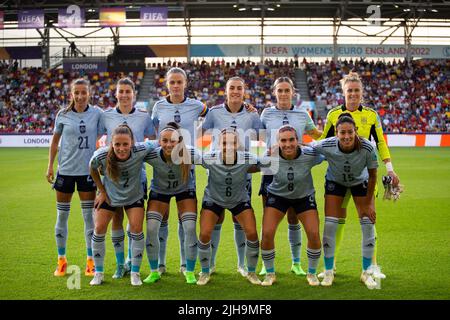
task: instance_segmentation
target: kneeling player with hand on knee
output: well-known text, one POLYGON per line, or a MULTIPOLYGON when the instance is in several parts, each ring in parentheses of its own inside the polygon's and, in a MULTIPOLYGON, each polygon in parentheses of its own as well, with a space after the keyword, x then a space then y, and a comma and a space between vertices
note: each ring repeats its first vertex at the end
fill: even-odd
POLYGON ((89 284, 94 285, 100 285, 104 279, 105 236, 108 226, 117 209, 123 207, 128 216, 132 241, 131 250, 132 259, 131 264, 131 285, 136 286, 142 285, 139 272, 145 244, 144 235, 142 231, 144 215, 144 195, 140 179, 143 162, 154 148, 151 143, 134 144, 132 130, 126 125, 120 125, 114 130, 110 146, 97 150, 90 161, 90 171, 99 191, 94 204, 96 209, 94 234, 92 240, 95 269, 94 279, 89 284), (104 176, 103 183, 100 177, 99 169, 104 176))
POLYGON ((343 113, 339 118, 336 125, 337 136, 316 142, 312 144, 313 149, 324 156, 329 163, 326 175, 325 194, 325 225, 323 235, 323 242, 325 266, 325 274, 321 285, 326 286, 331 286, 334 280, 333 270, 336 241, 336 232, 340 216, 342 203, 348 190, 351 192, 360 220, 362 232, 362 273, 360 279, 369 289, 375 288, 376 283, 368 269, 371 265, 376 241, 374 227, 376 218, 374 192, 377 176, 377 169, 378 165, 376 151, 367 139, 361 138, 357 135, 357 129, 354 121, 350 114, 343 113))

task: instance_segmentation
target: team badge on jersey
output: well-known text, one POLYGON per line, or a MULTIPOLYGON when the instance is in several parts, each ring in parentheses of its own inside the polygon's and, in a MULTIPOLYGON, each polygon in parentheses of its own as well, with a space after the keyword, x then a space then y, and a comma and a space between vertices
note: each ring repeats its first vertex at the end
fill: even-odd
POLYGON ((367 125, 367 117, 361 117, 361 122, 363 125, 367 125))
POLYGON ((177 110, 174 115, 174 122, 179 123, 181 122, 181 117, 179 111, 177 110))
POLYGON ((79 126, 79 130, 81 134, 84 134, 86 131, 86 126, 84 121, 82 120, 81 119, 79 126))
POLYGON ((231 185, 232 183, 231 173, 228 173, 226 178, 225 181, 226 185, 231 185))
POLYGON ((286 115, 284 115, 283 121, 283 125, 288 125, 289 123, 289 121, 286 115))
POLYGON ((293 168, 291 167, 287 170, 289 171, 287 175, 287 179, 290 181, 294 180, 294 173, 290 171, 293 171, 293 168))

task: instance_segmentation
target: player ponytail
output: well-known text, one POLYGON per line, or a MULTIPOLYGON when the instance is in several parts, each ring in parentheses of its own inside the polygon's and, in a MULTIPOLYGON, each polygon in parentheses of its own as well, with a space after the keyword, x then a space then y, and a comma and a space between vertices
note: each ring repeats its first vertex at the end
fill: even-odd
POLYGON ((176 145, 174 149, 176 158, 181 160, 181 174, 183 183, 188 182, 189 177, 192 163, 192 159, 190 159, 190 154, 186 146, 182 135, 180 130, 180 126, 175 122, 168 122, 166 126, 161 130, 160 135, 161 137, 161 132, 169 130, 178 133, 179 138, 177 146, 176 145))
POLYGON ((71 98, 70 102, 68 106, 61 111, 64 113, 66 113, 73 109, 75 106, 75 100, 73 94, 73 90, 74 92, 75 85, 85 85, 87 89, 87 90, 89 94, 90 89, 90 85, 89 81, 83 78, 79 78, 71 82, 70 88, 71 98))
POLYGON ((353 125, 355 130, 355 137, 354 148, 358 151, 362 150, 361 149, 361 143, 362 145, 361 139, 357 133, 357 127, 355 122, 353 118, 350 113, 343 113, 339 115, 336 125, 336 133, 337 131, 338 126, 344 123, 349 123, 353 125))
POLYGON ((109 149, 107 154, 106 161, 106 173, 113 181, 117 182, 120 174, 117 157, 114 151, 113 144, 113 140, 116 135, 120 134, 124 134, 129 135, 134 144, 134 139, 132 131, 130 127, 126 124, 122 124, 115 128, 112 134, 112 137, 109 149))

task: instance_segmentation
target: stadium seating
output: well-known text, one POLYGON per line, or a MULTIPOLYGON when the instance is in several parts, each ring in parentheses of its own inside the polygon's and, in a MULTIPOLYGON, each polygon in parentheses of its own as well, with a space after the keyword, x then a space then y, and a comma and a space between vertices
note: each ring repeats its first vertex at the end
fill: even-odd
MULTIPOLYGON (((53 69, 46 71, 40 68, 29 68, 17 69, 2 63, 0 67, 0 133, 45 133, 52 132, 54 120, 57 112, 60 108, 66 106, 70 98, 69 94, 71 81, 84 75, 77 73, 65 72, 61 69, 53 69)), ((138 90, 143 73, 133 73, 127 74, 106 72, 97 74, 89 74, 91 85, 91 104, 107 109, 115 105, 114 91, 117 80, 124 76, 131 78, 135 83, 138 90)))
MULTIPOLYGON (((315 63, 307 62, 304 58, 300 66, 306 70, 310 97, 315 100, 316 105, 325 104, 328 110, 344 102, 339 82, 342 76, 353 70, 359 73, 364 83, 364 98, 365 104, 377 110, 380 115, 384 131, 392 133, 450 132, 450 86, 448 80, 449 60, 415 60, 408 66, 404 61, 378 62, 362 60, 315 63)), ((83 75, 65 72, 61 69, 53 69, 46 71, 40 68, 22 68, 0 62, 0 132, 23 133, 50 133, 57 111, 69 102, 68 92, 70 81, 83 75)), ((210 107, 225 101, 225 84, 227 79, 233 76, 241 76, 246 82, 245 101, 254 105, 260 112, 274 102, 271 87, 275 79, 280 76, 288 76, 295 81, 295 60, 282 61, 267 59, 264 64, 241 60, 232 63, 226 62, 222 59, 209 62, 196 60, 189 63, 184 63, 173 61, 152 65, 155 72, 155 86, 151 88, 149 98, 155 101, 167 95, 164 76, 170 67, 177 66, 185 70, 188 77, 188 96, 202 101, 210 107)), ((131 77, 138 87, 143 77, 143 73, 110 73, 89 74, 92 87, 92 103, 106 109, 115 106, 114 90, 116 81, 123 76, 131 77)), ((324 114, 320 114, 314 119, 319 129, 323 128, 325 121, 324 114)))
POLYGON ((373 108, 379 113, 385 133, 413 133, 436 132, 450 132, 450 87, 447 74, 450 64, 450 60, 415 60, 409 65, 403 61, 396 61, 386 63, 362 60, 349 61, 345 60, 336 62, 328 61, 321 63, 306 63, 307 78, 310 96, 315 98, 316 102, 326 104, 328 110, 343 103, 344 99, 339 82, 342 76, 352 71, 358 72, 363 81, 364 89, 364 104, 373 108))
POLYGON ((177 66, 182 68, 186 71, 188 78, 188 95, 193 98, 199 99, 205 103, 210 107, 224 102, 225 98, 225 88, 226 80, 231 77, 236 76, 242 77, 245 81, 247 86, 245 94, 245 101, 254 105, 259 111, 271 104, 273 100, 271 87, 275 79, 280 76, 287 76, 294 80, 295 73, 293 60, 281 62, 277 60, 266 59, 265 64, 259 64, 254 62, 241 60, 237 59, 236 63, 227 63, 223 60, 212 61, 211 63, 197 60, 190 63, 182 63, 170 62, 157 66, 155 76, 155 87, 151 93, 154 100, 158 100, 167 94, 164 75, 172 67, 177 66))

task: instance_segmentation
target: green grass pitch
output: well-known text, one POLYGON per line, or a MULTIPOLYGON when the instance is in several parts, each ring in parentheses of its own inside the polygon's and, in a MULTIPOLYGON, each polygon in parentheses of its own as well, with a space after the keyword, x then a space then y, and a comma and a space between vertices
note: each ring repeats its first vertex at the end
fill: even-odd
MULTIPOLYGON (((85 251, 83 224, 78 197, 74 195, 69 223, 69 237, 67 251, 69 265, 78 265, 82 271, 80 289, 69 290, 67 286, 68 277, 58 278, 53 276, 57 255, 54 237, 54 227, 56 216, 55 195, 45 178, 48 149, 23 149, 1 148, 0 153, 0 299, 241 299, 450 299, 450 212, 449 208, 450 172, 450 148, 391 148, 395 168, 407 190, 398 203, 377 200, 378 261, 387 276, 381 283, 381 289, 369 291, 359 280, 361 265, 361 232, 354 206, 350 205, 342 248, 337 260, 338 274, 332 287, 308 287, 305 277, 298 277, 289 272, 290 262, 290 252, 287 237, 287 224, 285 219, 281 224, 276 237, 277 258, 276 263, 278 282, 272 287, 253 286, 237 273, 231 214, 227 212, 217 259, 217 272, 206 287, 185 284, 184 276, 179 274, 179 254, 176 211, 172 200, 167 262, 168 272, 158 283, 135 288, 131 286, 128 278, 117 280, 110 279, 116 266, 109 233, 107 237, 107 253, 105 263, 105 284, 99 287, 89 287, 90 278, 84 277, 85 251)), ((323 186, 326 163, 313 169, 322 231, 323 225, 323 186)), ((257 226, 260 231, 262 214, 261 201, 257 196, 260 180, 260 175, 255 173, 253 183, 253 204, 257 218, 257 226)), ((201 201, 206 180, 204 169, 199 169, 197 179, 197 196, 201 201)), ((302 264, 306 269, 306 237, 303 233, 302 264)), ((147 276, 149 269, 145 255, 141 271, 142 279, 147 276)), ((379 181, 386 170, 382 166, 379 175, 379 181)), ((318 270, 323 268, 322 258, 318 270)), ((196 272, 201 270, 197 262, 196 272)), ((262 263, 260 258, 258 272, 262 263)))

